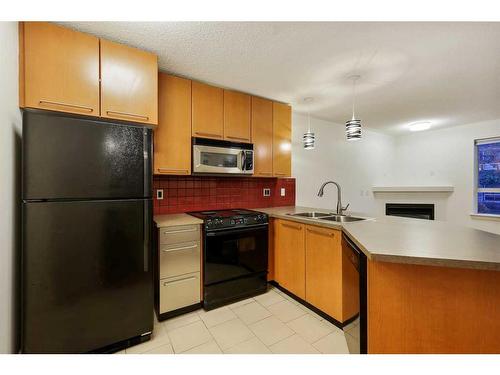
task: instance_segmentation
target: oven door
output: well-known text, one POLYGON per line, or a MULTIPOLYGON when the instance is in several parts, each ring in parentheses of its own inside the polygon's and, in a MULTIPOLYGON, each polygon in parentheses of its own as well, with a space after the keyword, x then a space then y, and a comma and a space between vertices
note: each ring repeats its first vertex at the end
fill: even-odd
POLYGON ((243 228, 211 231, 206 233, 205 237, 204 256, 204 285, 208 286, 227 281, 250 276, 258 273, 267 272, 268 252, 268 224, 264 224, 243 228))
POLYGON ((231 148, 200 145, 195 144, 193 147, 193 173, 232 174, 250 174, 253 172, 244 170, 245 152, 244 150, 237 148, 231 148))

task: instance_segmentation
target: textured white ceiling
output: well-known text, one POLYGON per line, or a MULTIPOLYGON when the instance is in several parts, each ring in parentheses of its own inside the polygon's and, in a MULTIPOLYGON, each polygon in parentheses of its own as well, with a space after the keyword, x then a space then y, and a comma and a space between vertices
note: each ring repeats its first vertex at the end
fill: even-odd
POLYGON ((348 78, 351 74, 361 74, 357 86, 356 111, 364 126, 392 134, 406 133, 409 122, 431 120, 433 128, 457 125, 500 117, 500 23, 446 23, 270 22, 64 22, 70 27, 154 52, 158 55, 160 70, 290 103, 298 113, 310 110, 313 116, 342 124, 350 118, 352 83, 348 78), (314 97, 314 103, 305 105, 302 101, 304 97, 314 97))

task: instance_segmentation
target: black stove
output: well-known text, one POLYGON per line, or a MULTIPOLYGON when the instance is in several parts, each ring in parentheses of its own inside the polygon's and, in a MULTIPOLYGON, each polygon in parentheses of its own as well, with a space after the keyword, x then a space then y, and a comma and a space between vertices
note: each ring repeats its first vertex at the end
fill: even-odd
POLYGON ((199 211, 195 212, 189 212, 189 214, 204 220, 204 229, 208 231, 251 226, 264 224, 268 223, 268 218, 266 214, 252 210, 242 209, 229 209, 227 210, 199 211))
POLYGON ((228 209, 222 210, 190 212, 190 215, 200 218, 204 221, 203 239, 203 307, 208 310, 262 293, 267 292, 268 234, 268 216, 260 212, 243 209, 228 209))

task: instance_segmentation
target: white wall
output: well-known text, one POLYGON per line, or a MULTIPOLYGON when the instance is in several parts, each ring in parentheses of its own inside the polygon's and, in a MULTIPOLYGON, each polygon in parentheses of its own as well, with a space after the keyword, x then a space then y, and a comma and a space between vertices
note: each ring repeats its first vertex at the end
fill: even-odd
POLYGON ((337 196, 335 186, 330 185, 325 188, 325 195, 321 198, 316 195, 322 183, 328 180, 334 180, 341 185, 343 192, 343 205, 350 203, 349 210, 374 215, 378 214, 376 205, 371 189, 373 185, 389 183, 393 177, 391 168, 395 150, 395 141, 393 137, 364 129, 362 140, 351 142, 345 141, 345 126, 339 124, 311 118, 311 127, 316 136, 316 148, 312 150, 305 150, 302 145, 302 135, 307 129, 307 116, 293 113, 292 122, 293 126, 292 137, 292 173, 296 178, 296 204, 301 206, 332 208, 336 207, 337 196))
POLYGON ((21 150, 21 118, 18 106, 18 35, 17 22, 0 22, 0 153, 0 175, 2 179, 0 186, 0 353, 9 353, 17 350, 18 302, 17 286, 20 248, 19 243, 20 205, 20 172, 21 150))
POLYGON ((312 119, 312 130, 316 135, 316 148, 312 150, 304 150, 302 146, 302 135, 307 129, 307 117, 293 113, 292 173, 296 178, 296 204, 310 207, 335 208, 336 202, 336 189, 332 186, 328 187, 323 198, 316 196, 321 183, 330 179, 339 182, 343 189, 343 204, 350 203, 352 211, 379 216, 385 213, 385 203, 435 203, 436 219, 476 228, 500 234, 500 221, 474 218, 470 216, 474 209, 474 139, 500 136, 500 120, 490 121, 419 133, 410 133, 404 136, 394 137, 364 129, 362 141, 350 142, 345 141, 344 126, 322 120, 312 119), (456 190, 452 193, 381 193, 373 194, 371 188, 376 185, 453 185, 456 190))
MULTIPOLYGON (((412 134, 398 137, 396 141, 396 148, 395 169, 399 183, 405 185, 452 185, 456 188, 453 193, 446 195, 437 195, 436 200, 440 204, 437 208, 440 213, 437 219, 444 220, 493 232, 500 233, 500 221, 471 218, 470 213, 474 212, 474 139, 500 136, 500 119, 497 120, 470 124, 449 128, 412 134)), ((404 196, 403 199, 411 199, 411 196, 404 196)))

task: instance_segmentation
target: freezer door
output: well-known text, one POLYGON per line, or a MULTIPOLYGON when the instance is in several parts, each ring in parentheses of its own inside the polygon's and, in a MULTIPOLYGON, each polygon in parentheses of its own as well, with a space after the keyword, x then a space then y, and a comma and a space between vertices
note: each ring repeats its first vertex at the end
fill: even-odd
POLYGON ((27 110, 23 112, 23 200, 44 199, 75 199, 140 198, 152 196, 151 129, 140 127, 107 123, 48 112, 27 110))
POLYGON ((23 203, 22 295, 22 351, 26 353, 79 353, 91 351, 152 331, 153 327, 153 291, 151 245, 152 211, 151 200, 119 200, 113 201, 50 202, 23 203))

